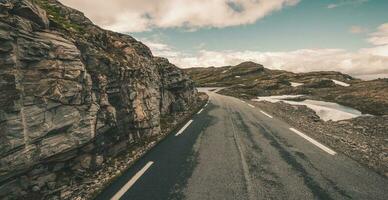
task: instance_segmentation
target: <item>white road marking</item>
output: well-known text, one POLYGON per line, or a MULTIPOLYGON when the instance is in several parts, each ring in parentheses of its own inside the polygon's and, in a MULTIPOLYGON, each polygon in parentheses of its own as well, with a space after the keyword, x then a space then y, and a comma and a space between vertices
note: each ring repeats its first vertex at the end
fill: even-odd
POLYGON ((336 152, 327 147, 315 140, 299 131, 293 128, 291 128, 289 129, 305 139, 312 143, 324 151, 330 154, 331 155, 335 155, 336 153, 336 152))
POLYGON ((241 100, 239 100, 243 103, 245 103, 245 101, 241 100))
POLYGON ((260 112, 270 118, 274 118, 272 116, 267 113, 263 111, 260 111, 260 112))
POLYGON ((248 103, 249 106, 253 108, 254 108, 256 107, 248 103))
POLYGON ((118 200, 132 187, 135 183, 148 169, 154 162, 152 161, 150 161, 139 171, 123 186, 111 199, 112 200, 118 200))
POLYGON ((199 114, 203 111, 203 107, 199 112, 196 113, 199 114))
POLYGON ((179 132, 174 135, 177 136, 183 133, 183 131, 194 121, 192 120, 191 120, 185 124, 179 131, 179 132))

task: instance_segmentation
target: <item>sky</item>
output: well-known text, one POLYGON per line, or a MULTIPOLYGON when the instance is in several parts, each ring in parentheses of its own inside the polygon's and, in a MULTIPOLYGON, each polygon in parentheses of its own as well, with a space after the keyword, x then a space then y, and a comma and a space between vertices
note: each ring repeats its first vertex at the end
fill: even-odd
POLYGON ((382 0, 108 0, 59 0, 64 4, 77 9, 81 11, 96 24, 107 29, 131 35, 145 44, 151 49, 154 55, 168 58, 171 62, 181 68, 235 65, 245 61, 254 61, 272 69, 281 69, 296 72, 321 71, 340 71, 358 77, 368 79, 380 77, 388 77, 388 0, 382 0))

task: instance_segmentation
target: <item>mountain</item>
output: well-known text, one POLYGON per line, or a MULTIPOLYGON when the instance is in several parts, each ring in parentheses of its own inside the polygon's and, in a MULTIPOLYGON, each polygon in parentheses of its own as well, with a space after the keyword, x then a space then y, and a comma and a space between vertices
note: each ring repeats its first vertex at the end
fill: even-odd
POLYGON ((300 73, 296 73, 280 70, 270 70, 259 64, 251 62, 244 62, 235 66, 199 68, 190 68, 185 70, 199 87, 226 87, 220 93, 241 98, 251 99, 260 96, 283 95, 293 95, 300 94, 307 95, 310 99, 330 101, 355 108, 367 114, 380 115, 388 115, 388 79, 381 79, 369 81, 363 81, 339 72, 327 71, 300 73))
POLYGON ((189 109, 197 101, 197 91, 188 76, 166 59, 153 56, 149 48, 130 36, 101 29, 95 25, 80 12, 65 6, 55 0, 0 0, 0 7, 0 137, 0 199, 15 198, 21 195, 31 196, 31 192, 39 193, 56 190, 69 182, 63 170, 72 170, 86 172, 90 169, 98 167, 106 160, 129 148, 133 144, 151 137, 161 135, 161 123, 163 116, 174 116, 189 109))

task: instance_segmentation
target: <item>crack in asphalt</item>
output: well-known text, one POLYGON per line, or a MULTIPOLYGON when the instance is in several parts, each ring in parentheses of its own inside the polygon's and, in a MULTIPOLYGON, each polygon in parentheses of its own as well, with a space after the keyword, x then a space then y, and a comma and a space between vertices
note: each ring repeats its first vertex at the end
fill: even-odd
POLYGON ((254 139, 252 131, 244 121, 241 114, 238 112, 233 113, 236 118, 237 124, 240 130, 243 130, 243 132, 247 133, 246 135, 251 146, 255 151, 247 151, 248 155, 248 161, 253 175, 258 178, 258 181, 261 181, 265 190, 265 194, 261 194, 266 198, 273 198, 276 192, 276 199, 282 199, 286 198, 284 191, 284 185, 281 183, 279 178, 276 174, 265 167, 270 165, 267 157, 263 153, 262 149, 254 139))
POLYGON ((333 199, 327 191, 321 187, 319 183, 315 181, 311 175, 306 170, 301 163, 299 163, 295 157, 283 147, 282 146, 272 134, 271 135, 272 132, 265 127, 258 123, 256 123, 256 126, 260 129, 261 129, 260 133, 262 133, 265 138, 269 140, 270 144, 278 150, 279 154, 284 161, 292 167, 292 169, 299 173, 301 177, 302 177, 305 184, 311 191, 314 196, 319 199, 329 200, 333 199))
MULTIPOLYGON (((236 129, 231 116, 227 117, 229 118, 232 128, 233 135, 235 143, 239 152, 242 166, 245 180, 246 186, 247 187, 248 199, 253 200, 257 199, 255 194, 253 190, 251 178, 248 165, 244 155, 243 152, 241 145, 241 141, 237 134, 236 129)), ((228 107, 227 110, 230 113, 232 113, 230 109, 228 107)))

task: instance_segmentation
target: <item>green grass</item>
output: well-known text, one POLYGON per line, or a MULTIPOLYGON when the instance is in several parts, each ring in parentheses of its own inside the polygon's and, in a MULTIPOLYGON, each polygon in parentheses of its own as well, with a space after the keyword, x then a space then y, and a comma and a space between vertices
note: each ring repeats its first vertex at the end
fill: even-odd
POLYGON ((60 26, 61 27, 58 27, 71 32, 79 33, 83 34, 85 31, 82 26, 73 23, 68 19, 63 16, 60 11, 60 8, 55 6, 51 4, 46 0, 35 0, 35 3, 39 5, 40 7, 46 11, 48 16, 50 20, 54 22, 60 26))

